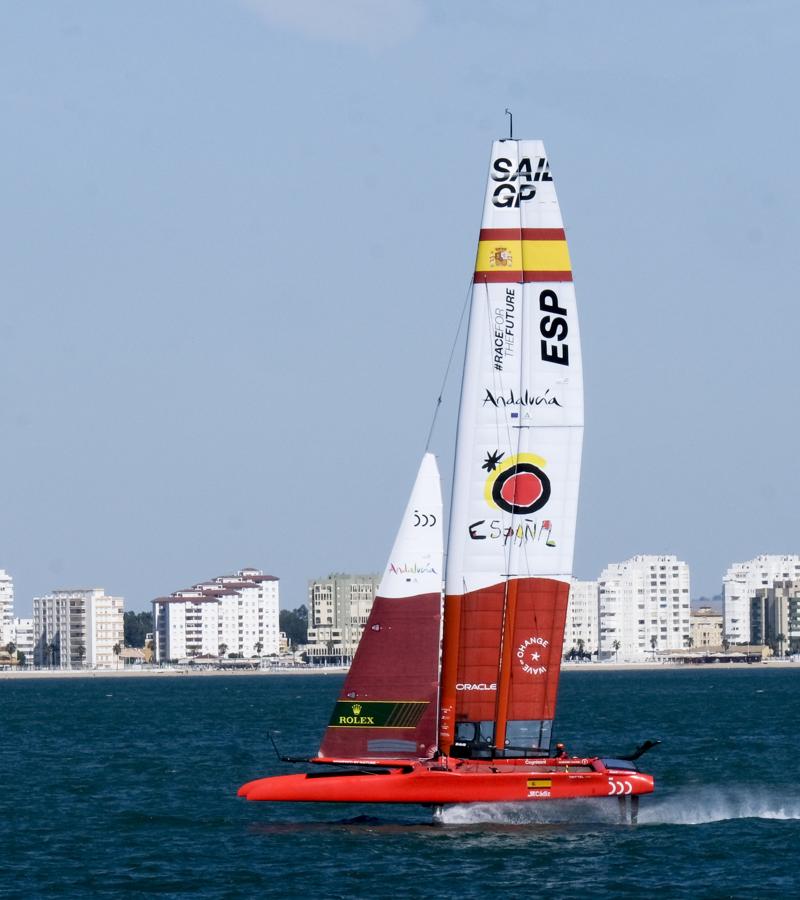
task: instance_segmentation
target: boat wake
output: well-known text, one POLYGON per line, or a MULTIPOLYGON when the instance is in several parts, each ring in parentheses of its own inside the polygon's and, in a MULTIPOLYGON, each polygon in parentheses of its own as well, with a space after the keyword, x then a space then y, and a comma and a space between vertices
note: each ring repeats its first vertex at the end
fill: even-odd
POLYGON ((709 787, 682 791, 663 798, 656 798, 642 803, 639 819, 641 824, 662 824, 693 825, 739 819, 800 820, 800 797, 781 795, 776 793, 745 788, 737 791, 709 787))
MULTIPOLYGON (((789 797, 753 790, 733 791, 709 787, 676 792, 664 797, 642 798, 639 816, 639 826, 669 825, 695 825, 741 819, 786 820, 800 820, 800 797, 789 797)), ((442 813, 442 825, 449 826, 489 825, 502 826, 515 825, 520 826, 565 824, 572 825, 620 825, 618 805, 611 800, 599 799, 534 803, 464 804, 447 807, 442 813)))

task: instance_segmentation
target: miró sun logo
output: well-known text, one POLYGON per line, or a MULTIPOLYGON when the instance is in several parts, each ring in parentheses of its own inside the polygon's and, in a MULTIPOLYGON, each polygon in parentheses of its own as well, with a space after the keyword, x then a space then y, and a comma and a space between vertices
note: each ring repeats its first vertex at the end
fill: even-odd
POLYGON ((517 515, 527 515, 542 508, 550 498, 551 488, 549 479, 543 470, 547 463, 543 458, 531 453, 520 453, 504 459, 505 453, 498 450, 488 454, 482 466, 489 474, 485 485, 484 496, 489 506, 517 515))

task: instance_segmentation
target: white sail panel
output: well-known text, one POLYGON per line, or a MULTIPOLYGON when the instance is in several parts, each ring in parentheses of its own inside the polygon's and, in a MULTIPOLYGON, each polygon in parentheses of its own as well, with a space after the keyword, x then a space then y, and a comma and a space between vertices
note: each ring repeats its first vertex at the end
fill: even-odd
POLYGON ((427 452, 423 459, 385 570, 378 591, 379 596, 387 598, 400 598, 432 593, 441 593, 443 581, 443 540, 442 503, 440 477, 435 456, 427 452))
POLYGON ((506 141, 493 144, 475 272, 460 410, 448 552, 447 594, 461 594, 498 584, 508 576, 567 579, 572 571, 582 440, 583 412, 582 374, 578 322, 570 261, 558 203, 542 141, 506 141))

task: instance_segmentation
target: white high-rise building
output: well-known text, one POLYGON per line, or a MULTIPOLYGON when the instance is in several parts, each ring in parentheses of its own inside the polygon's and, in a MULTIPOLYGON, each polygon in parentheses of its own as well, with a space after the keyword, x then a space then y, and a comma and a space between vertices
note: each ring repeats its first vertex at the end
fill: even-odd
POLYGON ((723 601, 724 637, 733 644, 750 643, 750 624, 751 601, 756 595, 756 591, 771 587, 776 580, 800 580, 800 555, 760 555, 751 560, 732 564, 725 574, 723 581, 723 601))
POLYGON ((279 653, 279 578, 247 567, 234 575, 218 577, 153 601, 155 656, 157 663, 189 657, 240 654, 245 658, 279 653))
POLYGON ((598 582, 572 579, 570 590, 565 626, 563 648, 564 656, 572 650, 583 649, 584 653, 594 653, 598 648, 598 582))
POLYGON ((123 608, 124 602, 122 597, 107 596, 102 588, 86 589, 59 589, 41 597, 34 597, 34 631, 35 643, 34 658, 36 665, 64 669, 89 668, 111 669, 117 667, 119 660, 113 647, 124 647, 123 608))
POLYGON ((34 663, 35 637, 34 618, 14 618, 12 622, 12 640, 15 645, 18 658, 24 654, 24 664, 31 667, 34 663))
POLYGON ((647 659, 657 651, 684 648, 690 635, 690 578, 688 565, 673 555, 638 555, 624 562, 611 564, 604 569, 598 581, 599 619, 599 648, 604 657, 615 656, 622 660, 634 661, 647 659))
POLYGON ((5 647, 12 639, 12 629, 14 597, 13 580, 10 574, 3 569, 0 569, 0 647, 5 647))

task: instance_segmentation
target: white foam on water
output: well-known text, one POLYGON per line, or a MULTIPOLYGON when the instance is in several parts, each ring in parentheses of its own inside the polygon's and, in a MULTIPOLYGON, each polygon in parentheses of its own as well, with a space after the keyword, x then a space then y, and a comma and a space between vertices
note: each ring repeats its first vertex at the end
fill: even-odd
POLYGON ((570 800, 566 801, 543 801, 537 802, 461 804, 445 807, 442 817, 443 824, 458 826, 481 824, 502 826, 507 825, 545 825, 569 823, 591 823, 608 824, 618 821, 618 804, 592 800, 570 800))
MULTIPOLYGON (((685 788, 663 797, 645 795, 640 799, 639 826, 668 825, 694 825, 748 818, 771 820, 800 820, 800 796, 783 794, 747 787, 738 790, 710 786, 697 788, 685 788)), ((442 819, 443 825, 462 826, 483 824, 499 826, 518 825, 522 826, 559 824, 612 825, 620 824, 618 803, 614 799, 506 803, 459 804, 444 808, 442 819)))
POLYGON ((685 788, 664 798, 655 797, 642 799, 639 818, 640 824, 666 824, 691 825, 750 818, 773 820, 800 820, 800 797, 745 786, 740 789, 713 787, 690 789, 685 788))

